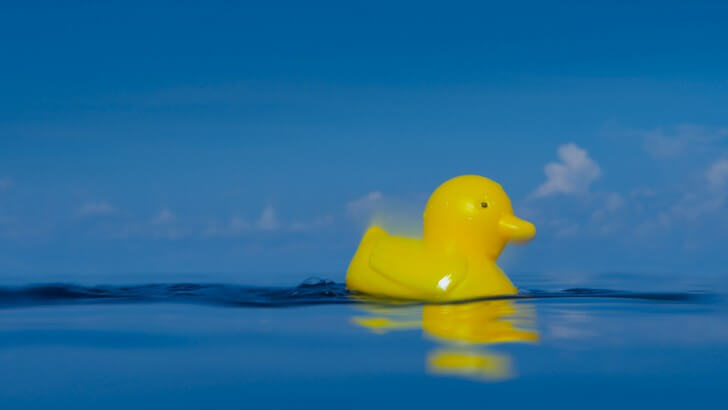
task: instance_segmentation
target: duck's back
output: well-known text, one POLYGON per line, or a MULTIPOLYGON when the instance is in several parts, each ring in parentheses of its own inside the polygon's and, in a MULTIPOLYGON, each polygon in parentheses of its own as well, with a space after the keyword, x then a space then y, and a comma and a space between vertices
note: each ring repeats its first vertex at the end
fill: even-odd
POLYGON ((467 275, 467 259, 458 255, 444 255, 426 250, 422 241, 417 239, 389 235, 382 229, 376 226, 369 229, 364 236, 347 272, 347 286, 351 289, 370 294, 412 299, 429 300, 439 300, 445 298, 447 293, 457 286, 467 275))

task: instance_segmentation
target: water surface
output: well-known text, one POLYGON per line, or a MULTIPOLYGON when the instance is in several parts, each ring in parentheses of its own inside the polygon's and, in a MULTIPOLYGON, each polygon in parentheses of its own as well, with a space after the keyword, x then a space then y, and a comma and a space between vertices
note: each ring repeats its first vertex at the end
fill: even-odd
POLYGON ((0 288, 0 401, 4 410, 60 407, 121 409, 136 408, 371 408, 412 406, 418 408, 550 407, 571 408, 657 407, 668 408, 723 408, 728 368, 728 312, 720 287, 677 281, 653 283, 611 276, 611 280, 561 284, 538 278, 520 283, 524 289, 518 297, 436 305, 397 301, 363 300, 332 281, 309 281, 299 286, 261 287, 207 283, 90 286, 59 284, 14 285, 0 288))

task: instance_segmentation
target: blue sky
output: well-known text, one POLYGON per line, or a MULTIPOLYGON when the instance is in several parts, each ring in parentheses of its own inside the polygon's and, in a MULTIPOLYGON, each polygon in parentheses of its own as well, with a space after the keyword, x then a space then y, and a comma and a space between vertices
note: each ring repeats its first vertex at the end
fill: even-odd
POLYGON ((243 279, 317 273, 340 280, 369 216, 379 213, 395 230, 415 232, 426 196, 442 181, 463 173, 478 173, 500 181, 514 201, 516 212, 533 220, 540 231, 534 243, 507 252, 501 262, 509 272, 620 272, 725 274, 728 257, 723 244, 728 236, 728 31, 724 23, 728 8, 720 2, 563 3, 558 7, 534 2, 484 3, 369 2, 353 3, 206 3, 206 7, 122 2, 117 5, 77 6, 38 3, 0 6, 0 35, 3 57, 0 79, 0 278, 61 279, 81 274, 111 282, 130 274, 226 273, 243 279))

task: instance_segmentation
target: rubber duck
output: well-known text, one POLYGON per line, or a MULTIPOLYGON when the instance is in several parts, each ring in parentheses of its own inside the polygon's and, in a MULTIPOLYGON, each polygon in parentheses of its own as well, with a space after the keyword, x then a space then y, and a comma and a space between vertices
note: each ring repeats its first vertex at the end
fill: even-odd
POLYGON ((496 260, 508 242, 526 242, 535 236, 536 230, 533 224, 515 216, 509 198, 501 186, 493 180, 477 175, 464 175, 450 179, 438 187, 429 198, 424 211, 423 234, 422 239, 391 235, 380 226, 371 226, 365 233, 347 270, 346 283, 350 290, 383 297, 432 301, 446 301, 463 300, 489 296, 515 294, 517 289, 505 274, 496 264, 496 260))

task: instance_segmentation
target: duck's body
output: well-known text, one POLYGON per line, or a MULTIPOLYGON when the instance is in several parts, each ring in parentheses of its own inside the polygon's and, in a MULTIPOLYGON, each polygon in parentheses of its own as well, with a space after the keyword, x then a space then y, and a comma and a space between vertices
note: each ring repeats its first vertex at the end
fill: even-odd
POLYGON ((420 239, 389 235, 385 230, 377 226, 370 227, 364 236, 348 268, 346 282, 349 289, 374 295, 421 300, 460 300, 486 296, 517 293, 516 288, 494 261, 509 240, 528 240, 536 233, 533 225, 514 216, 509 199, 498 184, 486 178, 472 175, 467 175, 452 179, 443 184, 432 195, 425 210, 424 237, 420 239))
POLYGON ((382 228, 375 226, 368 229, 361 242, 348 270, 346 282, 348 288, 369 294, 398 298, 422 300, 459 300, 475 298, 481 296, 501 294, 513 294, 518 291, 500 268, 492 261, 483 258, 469 257, 455 253, 450 255, 426 251, 423 240, 390 235, 382 228))

